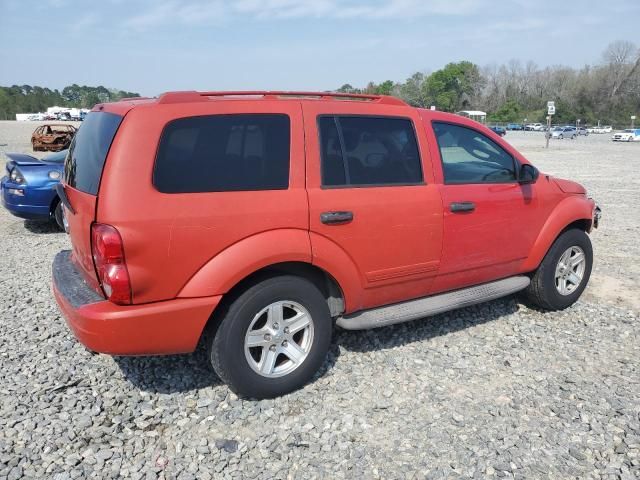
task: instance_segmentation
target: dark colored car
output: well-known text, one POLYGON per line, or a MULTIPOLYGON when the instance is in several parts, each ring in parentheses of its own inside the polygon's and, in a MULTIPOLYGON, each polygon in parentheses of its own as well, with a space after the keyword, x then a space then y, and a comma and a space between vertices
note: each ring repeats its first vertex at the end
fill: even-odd
POLYGON ((506 135, 506 130, 504 127, 496 126, 490 126, 489 128, 495 133, 502 137, 506 135))
POLYGON ((509 130, 515 130, 520 131, 524 130, 524 129, 523 125, 516 123, 511 123, 507 125, 506 129, 509 130))
POLYGON ((1 181, 2 203, 9 212, 18 217, 31 220, 46 221, 54 220, 61 229, 63 229, 63 212, 55 187, 60 181, 63 171, 64 162, 68 149, 48 155, 41 160, 27 154, 13 153, 6 154, 9 160, 6 165, 7 175, 3 177, 1 181))
POLYGON ((68 148, 77 130, 73 125, 65 124, 45 124, 36 128, 32 135, 31 143, 34 151, 60 151, 68 148))

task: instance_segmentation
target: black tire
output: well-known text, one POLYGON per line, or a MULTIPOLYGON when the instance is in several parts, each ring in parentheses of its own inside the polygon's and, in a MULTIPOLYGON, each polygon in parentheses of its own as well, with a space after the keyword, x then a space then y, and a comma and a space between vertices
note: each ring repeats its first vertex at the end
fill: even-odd
POLYGON ((564 138, 562 133, 561 135, 560 133, 559 138, 559 139, 563 139, 564 138))
POLYGON ((58 228, 62 231, 64 231, 64 221, 63 217, 64 213, 62 208, 62 202, 58 201, 55 208, 53 212, 53 219, 55 222, 58 228))
POLYGON ((583 230, 571 229, 564 232, 556 239, 533 276, 530 284, 524 292, 528 300, 535 306, 545 310, 563 310, 576 302, 581 295, 589 280, 593 262, 593 252, 591 242, 588 235, 583 230), (576 246, 584 251, 585 261, 584 271, 580 283, 570 294, 562 295, 556 287, 556 267, 562 255, 570 248, 576 246))
POLYGON ((298 389, 307 383, 321 367, 326 358, 331 339, 332 321, 326 300, 317 287, 304 278, 292 276, 278 276, 261 281, 248 288, 220 312, 213 338, 209 344, 209 358, 216 373, 233 391, 242 396, 259 399, 276 397, 298 389), (269 378, 261 375, 253 369, 245 355, 245 336, 255 316, 268 305, 280 301, 297 302, 309 312, 313 326, 313 337, 306 357, 291 373, 275 378, 269 378))

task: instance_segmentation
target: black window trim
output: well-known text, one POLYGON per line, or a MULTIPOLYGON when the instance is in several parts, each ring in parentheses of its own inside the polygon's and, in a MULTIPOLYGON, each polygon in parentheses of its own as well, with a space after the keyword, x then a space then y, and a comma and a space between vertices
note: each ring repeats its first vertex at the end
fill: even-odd
POLYGON ((518 174, 521 163, 511 153, 478 129, 478 128, 464 124, 451 121, 439 120, 431 120, 431 126, 436 142, 440 159, 440 164, 442 169, 443 183, 445 185, 495 185, 518 184, 518 174), (514 169, 515 179, 513 180, 497 182, 485 182, 451 181, 447 181, 445 177, 443 157, 440 145, 434 127, 435 124, 443 124, 466 128, 484 136, 490 140, 506 153, 512 160, 514 169))
POLYGON ((221 113, 211 113, 173 117, 164 124, 156 145, 156 149, 151 174, 151 185, 156 192, 167 195, 196 195, 222 193, 229 193, 283 191, 290 190, 291 186, 292 158, 293 131, 292 127, 293 123, 289 112, 275 112, 269 111, 267 112, 243 112, 221 113), (204 117, 221 116, 231 116, 233 115, 281 115, 287 117, 289 124, 289 155, 287 185, 283 188, 247 189, 216 190, 185 192, 165 192, 159 189, 155 182, 155 175, 161 143, 166 131, 167 127, 174 122, 180 120, 204 117))
POLYGON ((320 186, 321 190, 341 189, 368 188, 400 187, 409 186, 419 186, 426 185, 423 165, 422 160, 420 141, 415 127, 415 123, 412 118, 404 116, 394 115, 364 114, 325 113, 316 115, 316 126, 318 138, 320 169, 320 186), (418 157, 420 169, 420 175, 422 179, 420 182, 408 182, 392 183, 347 185, 325 185, 322 176, 322 147, 321 130, 319 124, 319 118, 333 118, 336 125, 341 146, 341 150, 345 172, 345 182, 350 180, 348 174, 348 166, 344 160, 346 150, 343 136, 339 120, 341 118, 362 118, 407 120, 410 122, 414 135, 418 152, 418 157))

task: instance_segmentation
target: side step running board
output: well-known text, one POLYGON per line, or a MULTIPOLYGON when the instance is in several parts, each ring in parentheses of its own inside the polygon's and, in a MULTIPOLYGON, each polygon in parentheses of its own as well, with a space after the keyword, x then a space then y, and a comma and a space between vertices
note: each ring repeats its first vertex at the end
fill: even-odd
POLYGON ((480 303, 509 295, 525 288, 529 285, 530 279, 526 276, 516 276, 484 284, 432 296, 358 312, 338 318, 337 325, 347 330, 355 330, 375 328, 413 320, 440 313, 480 303))

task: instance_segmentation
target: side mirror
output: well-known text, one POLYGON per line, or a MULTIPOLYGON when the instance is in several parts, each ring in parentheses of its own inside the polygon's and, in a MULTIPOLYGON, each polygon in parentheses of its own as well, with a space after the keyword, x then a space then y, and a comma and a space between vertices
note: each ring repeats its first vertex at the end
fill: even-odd
POLYGON ((536 182, 539 176, 539 170, 531 164, 523 164, 520 169, 518 177, 518 182, 521 184, 532 184, 536 182))

